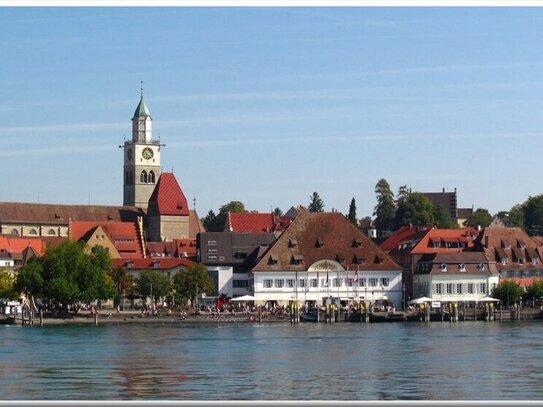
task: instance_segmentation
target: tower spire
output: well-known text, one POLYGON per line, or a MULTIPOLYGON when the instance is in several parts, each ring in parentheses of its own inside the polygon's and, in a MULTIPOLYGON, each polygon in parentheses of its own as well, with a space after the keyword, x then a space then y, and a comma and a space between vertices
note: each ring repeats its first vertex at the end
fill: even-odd
POLYGON ((140 81, 140 88, 141 94, 141 98, 143 98, 143 81, 140 81))

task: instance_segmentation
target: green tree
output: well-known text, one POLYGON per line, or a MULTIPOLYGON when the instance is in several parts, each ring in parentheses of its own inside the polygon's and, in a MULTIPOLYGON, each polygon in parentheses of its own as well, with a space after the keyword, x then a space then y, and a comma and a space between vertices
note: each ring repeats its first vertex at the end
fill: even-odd
POLYGON ((521 300, 524 293, 524 289, 517 283, 513 281, 509 281, 501 281, 498 286, 493 289, 491 295, 495 298, 499 299, 504 305, 508 307, 513 304, 521 300))
POLYGON ((207 215, 202 222, 206 230, 210 232, 220 232, 224 231, 226 225, 229 212, 236 213, 240 213, 247 212, 243 203, 239 201, 232 201, 220 207, 219 212, 216 216, 212 210, 209 211, 207 215))
POLYGON ((531 236, 537 236, 543 234, 543 194, 532 197, 530 196, 527 200, 523 205, 524 222, 524 226, 527 233, 531 236))
POLYGON ((536 300, 542 298, 543 298, 543 281, 534 281, 532 284, 526 287, 526 291, 524 294, 523 298, 526 300, 536 300))
POLYGON ((155 270, 143 270, 136 280, 136 286, 139 294, 143 297, 149 297, 156 304, 161 297, 165 297, 171 292, 171 286, 169 278, 165 275, 155 270))
POLYGON ((283 216, 283 214, 282 210, 278 207, 277 207, 273 210, 273 214, 277 216, 283 216))
POLYGON ((385 179, 380 179, 375 186, 375 191, 377 200, 377 204, 374 209, 373 216, 375 216, 374 225, 379 230, 386 231, 390 231, 394 230, 395 205, 394 200, 394 196, 389 184, 385 179))
POLYGON ((34 303, 34 298, 42 298, 43 296, 45 284, 43 278, 43 271, 42 262, 40 258, 35 257, 30 259, 24 267, 20 269, 17 275, 15 283, 15 289, 20 292, 23 293, 34 303))
POLYGON ((488 227, 492 222, 493 218, 487 209, 482 208, 478 208, 478 209, 474 211, 470 217, 465 221, 464 225, 471 227, 488 227))
POLYGON ((410 225, 415 226, 432 226, 435 224, 434 213, 435 210, 434 205, 427 197, 420 193, 414 192, 408 194, 406 198, 401 199, 398 203, 395 219, 395 227, 396 229, 402 226, 406 226, 410 225))
POLYGON ((113 294, 112 280, 105 275, 112 265, 107 250, 101 247, 92 248, 91 253, 87 253, 85 242, 68 241, 56 247, 48 247, 43 257, 34 259, 21 269, 17 278, 16 287, 31 296, 38 296, 60 302, 66 305, 79 301, 90 302, 96 300, 112 298, 113 294))
POLYGON ((323 212, 324 210, 324 203, 317 192, 313 192, 313 193, 310 197, 310 202, 308 208, 309 212, 323 212))
POLYGON ((210 276, 205 265, 200 263, 196 263, 186 271, 181 271, 176 274, 173 279, 173 288, 174 288, 177 301, 184 303, 191 299, 192 304, 195 304, 197 296, 202 293, 209 293, 213 291, 213 281, 210 276))
POLYGON ((434 225, 439 228, 454 229, 458 228, 458 223, 453 221, 450 215, 445 209, 438 205, 433 204, 434 208, 433 213, 434 221, 434 225))
POLYGON ((513 206, 508 213, 509 222, 509 226, 516 227, 524 228, 524 209, 522 205, 516 204, 518 205, 513 206))
POLYGON ((205 218, 201 219, 203 225, 206 231, 220 231, 219 228, 217 216, 215 214, 213 210, 210 210, 206 216, 205 218))
POLYGON ((115 293, 114 296, 114 306, 117 307, 120 303, 121 299, 129 296, 132 294, 134 283, 134 279, 130 273, 123 267, 117 267, 111 269, 108 274, 112 280, 115 293))
POLYGON ((354 224, 357 225, 357 221, 356 206, 355 198, 353 197, 350 204, 347 218, 354 224))
POLYGON ((9 272, 5 270, 0 270, 0 298, 16 299, 18 296, 18 292, 15 287, 15 279, 13 275, 9 272))

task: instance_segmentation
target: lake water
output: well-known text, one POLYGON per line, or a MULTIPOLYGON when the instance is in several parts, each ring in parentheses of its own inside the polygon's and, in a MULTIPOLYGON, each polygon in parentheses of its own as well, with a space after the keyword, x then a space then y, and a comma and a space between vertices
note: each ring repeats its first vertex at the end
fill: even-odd
POLYGON ((23 327, 0 326, 0 400, 7 400, 274 400, 543 400, 543 321, 472 322, 296 324, 217 324, 211 323, 154 325, 150 324, 23 327))

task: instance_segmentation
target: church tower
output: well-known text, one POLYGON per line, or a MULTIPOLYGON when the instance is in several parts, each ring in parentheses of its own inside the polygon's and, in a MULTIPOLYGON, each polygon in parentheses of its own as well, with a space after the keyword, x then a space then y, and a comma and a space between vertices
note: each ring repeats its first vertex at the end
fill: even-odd
POLYGON ((152 139, 152 118, 143 98, 143 87, 141 90, 141 98, 132 118, 132 139, 125 141, 124 145, 123 206, 134 206, 143 208, 147 208, 150 197, 161 174, 160 157, 160 142, 152 139))

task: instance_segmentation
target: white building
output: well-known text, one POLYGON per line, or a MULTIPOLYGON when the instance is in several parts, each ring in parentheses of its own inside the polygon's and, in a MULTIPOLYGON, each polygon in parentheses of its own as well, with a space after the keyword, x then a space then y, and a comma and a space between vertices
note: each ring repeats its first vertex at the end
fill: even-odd
POLYGON ((341 300, 344 304, 357 299, 375 300, 386 299, 400 309, 403 300, 402 269, 363 233, 340 213, 300 213, 252 269, 255 301, 261 304, 268 301, 273 301, 280 305, 286 305, 291 301, 306 302, 315 302, 320 306, 330 297, 341 300))
POLYGON ((476 301, 490 295, 492 291, 499 283, 499 276, 495 262, 489 262, 483 252, 459 252, 455 253, 436 253, 423 256, 417 264, 414 276, 414 298, 425 296, 443 302, 476 301))

